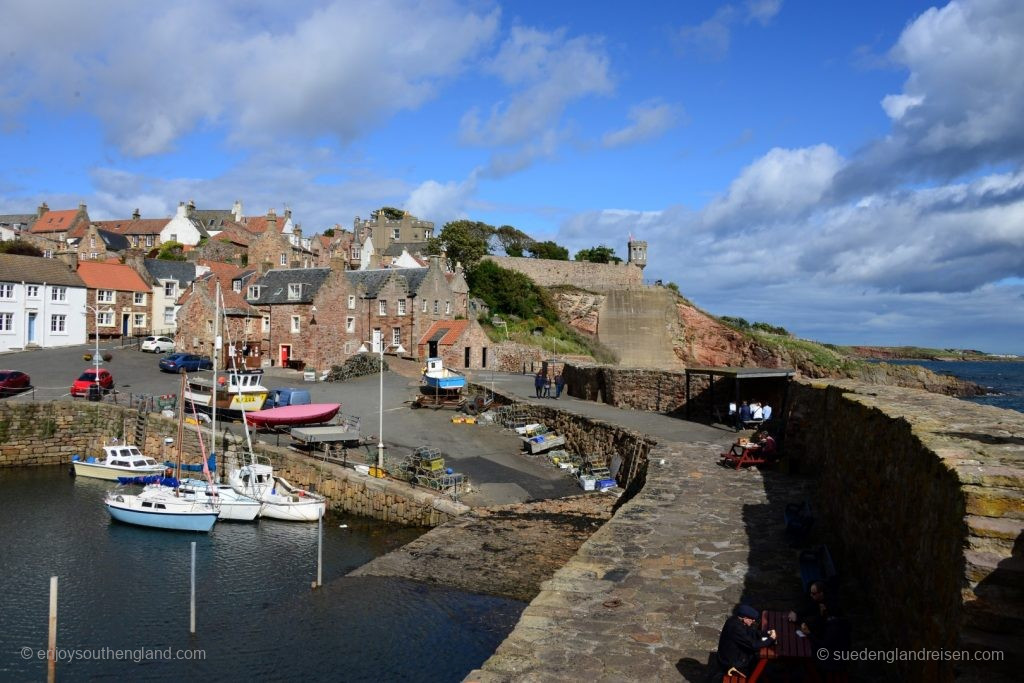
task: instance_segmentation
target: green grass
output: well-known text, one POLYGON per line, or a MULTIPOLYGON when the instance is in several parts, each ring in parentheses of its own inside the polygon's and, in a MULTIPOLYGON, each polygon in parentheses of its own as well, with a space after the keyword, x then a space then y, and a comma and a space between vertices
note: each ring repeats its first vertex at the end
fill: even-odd
POLYGON ((481 319, 480 323, 490 339, 496 342, 507 340, 543 349, 547 354, 560 355, 580 355, 593 357, 596 361, 604 363, 613 363, 618 360, 612 351, 598 342, 581 334, 562 322, 550 323, 541 318, 526 320, 516 318, 512 316, 498 316, 507 323, 507 332, 504 326, 495 326, 487 319, 481 319), (533 333, 538 327, 541 331, 540 335, 533 333))

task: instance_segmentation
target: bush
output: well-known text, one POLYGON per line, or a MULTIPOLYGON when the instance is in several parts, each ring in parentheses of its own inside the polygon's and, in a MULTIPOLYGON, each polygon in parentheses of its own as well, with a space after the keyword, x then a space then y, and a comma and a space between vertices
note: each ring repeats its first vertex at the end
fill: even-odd
MULTIPOLYGON (((381 360, 379 355, 374 353, 360 353, 350 357, 341 365, 332 366, 326 377, 326 381, 336 382, 377 373, 381 370, 381 360)), ((384 360, 382 369, 389 370, 388 364, 384 360)))

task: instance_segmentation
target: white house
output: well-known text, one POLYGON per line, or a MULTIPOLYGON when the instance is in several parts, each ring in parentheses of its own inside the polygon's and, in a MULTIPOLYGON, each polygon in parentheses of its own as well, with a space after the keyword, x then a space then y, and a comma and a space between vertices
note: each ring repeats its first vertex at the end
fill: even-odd
POLYGON ((177 303, 178 298, 195 279, 209 271, 210 267, 187 262, 153 259, 145 259, 143 265, 153 285, 152 298, 151 330, 154 334, 173 335, 177 328, 176 316, 180 307, 177 303))
POLYGON ((84 344, 87 340, 86 315, 87 289, 81 278, 62 260, 20 255, 0 254, 0 352, 36 347, 46 348, 84 344))
POLYGON ((180 202, 175 214, 160 232, 160 242, 176 241, 187 247, 195 247, 203 237, 209 237, 208 233, 199 221, 194 220, 193 215, 195 208, 193 203, 180 202))

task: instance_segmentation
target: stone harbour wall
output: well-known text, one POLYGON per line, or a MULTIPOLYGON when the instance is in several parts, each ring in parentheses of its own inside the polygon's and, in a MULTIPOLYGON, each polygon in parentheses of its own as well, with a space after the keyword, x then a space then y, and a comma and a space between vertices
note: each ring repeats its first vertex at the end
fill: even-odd
POLYGON ((643 286, 643 270, 630 263, 611 264, 516 257, 507 257, 487 255, 483 259, 491 260, 501 267, 525 274, 537 284, 544 287, 558 286, 570 283, 579 288, 593 290, 601 290, 643 286))
MULTIPOLYGON (((971 648, 1002 651, 1019 662, 1024 647, 1024 415, 917 390, 839 381, 828 383, 794 382, 785 438, 785 454, 803 470, 817 472, 816 509, 835 538, 834 554, 841 570, 853 573, 862 583, 885 642, 906 650, 971 648)), ((950 661, 907 664, 907 680, 949 680, 953 675, 950 661)))
MULTIPOLYGON (((45 403, 0 403, 0 467, 54 465, 69 464, 73 455, 97 455, 103 443, 116 435, 125 442, 133 442, 138 411, 114 404, 64 401, 45 403)), ((327 497, 331 510, 406 526, 436 526, 468 512, 469 508, 446 497, 399 481, 374 478, 345 467, 284 448, 255 442, 254 452, 269 459, 277 474, 295 485, 317 491, 327 497)), ((174 460, 177 446, 164 444, 166 438, 177 440, 177 420, 150 413, 145 419, 145 437, 139 444, 145 453, 160 460, 174 460)), ((218 468, 223 471, 237 461, 242 451, 243 439, 222 431, 218 437, 218 468)), ((183 449, 191 463, 199 460, 200 447, 196 427, 185 424, 183 449)), ((208 433, 204 433, 206 453, 210 448, 208 433)))
MULTIPOLYGON (((618 407, 662 413, 679 413, 685 410, 686 400, 685 373, 635 368, 621 368, 599 365, 577 364, 567 364, 564 370, 566 381, 566 390, 572 397, 604 403, 618 407)), ((697 395, 705 390, 708 383, 706 378, 694 377, 691 381, 691 395, 697 395)), ((723 392, 723 399, 727 400, 723 392)))

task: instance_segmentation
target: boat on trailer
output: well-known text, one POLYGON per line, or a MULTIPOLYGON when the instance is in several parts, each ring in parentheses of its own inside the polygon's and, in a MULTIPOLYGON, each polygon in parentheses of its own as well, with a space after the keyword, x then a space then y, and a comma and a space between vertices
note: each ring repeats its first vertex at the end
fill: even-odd
POLYGON ((321 424, 334 418, 340 409, 341 403, 318 403, 316 404, 292 405, 245 413, 245 419, 249 426, 259 427, 298 426, 321 424))
POLYGON ((466 377, 462 374, 444 367, 441 358, 434 357, 427 360, 427 365, 423 372, 423 383, 420 388, 423 394, 434 394, 439 392, 450 393, 459 393, 466 386, 466 377))
POLYGON ((214 379, 205 377, 198 377, 190 379, 184 393, 185 399, 199 412, 211 414, 215 395, 216 397, 216 414, 240 420, 243 412, 253 412, 261 409, 269 393, 267 388, 262 385, 263 370, 240 370, 231 372, 217 380, 216 392, 214 389, 214 379))

